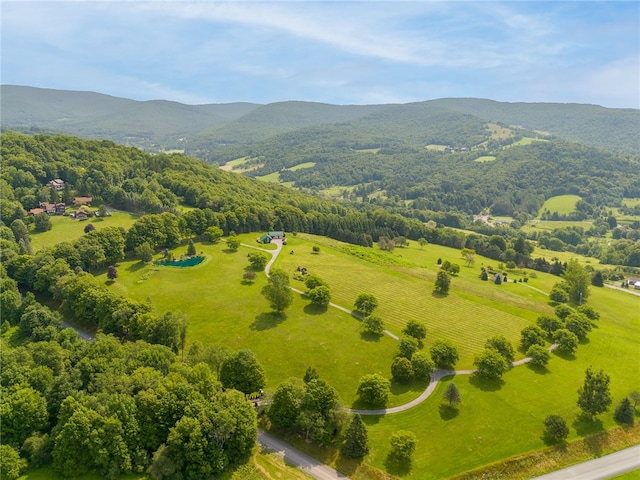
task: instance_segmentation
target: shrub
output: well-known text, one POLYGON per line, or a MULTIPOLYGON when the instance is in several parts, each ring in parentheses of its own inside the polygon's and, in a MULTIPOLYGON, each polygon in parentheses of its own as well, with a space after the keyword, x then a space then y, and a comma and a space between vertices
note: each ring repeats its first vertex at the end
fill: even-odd
POLYGON ((569 429, 564 419, 558 415, 550 415, 546 417, 544 422, 545 428, 545 434, 551 438, 557 441, 564 440, 569 434, 569 429))

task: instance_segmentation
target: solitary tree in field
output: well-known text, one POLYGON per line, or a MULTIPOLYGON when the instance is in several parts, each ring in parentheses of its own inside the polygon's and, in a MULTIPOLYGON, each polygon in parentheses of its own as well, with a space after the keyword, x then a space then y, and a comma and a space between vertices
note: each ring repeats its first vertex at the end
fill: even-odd
POLYGON ((421 248, 421 249, 426 245, 428 244, 428 241, 424 238, 422 237, 418 239, 418 242, 421 248))
POLYGON ((369 451, 367 430, 361 419, 360 414, 355 414, 346 432, 345 438, 345 442, 342 448, 342 453, 349 458, 361 458, 367 455, 369 451))
POLYGON ((409 320, 406 325, 402 332, 405 335, 416 339, 419 343, 426 338, 426 334, 427 330, 425 324, 415 320, 409 320))
POLYGON ((568 286, 568 293, 571 302, 577 305, 580 305, 586 301, 589 294, 589 286, 591 282, 591 275, 584 266, 579 263, 577 259, 572 259, 567 262, 567 266, 564 272, 563 277, 568 286))
POLYGON ((417 439, 414 433, 407 431, 401 430, 393 433, 390 439, 391 448, 389 453, 389 457, 392 461, 399 462, 405 462, 409 461, 416 448, 417 439))
POLYGON ((197 252, 194 244, 192 239, 189 239, 188 242, 187 252, 187 256, 195 256, 197 252))
POLYGON ((375 296, 371 294, 359 294, 354 303, 356 310, 362 313, 366 317, 370 315, 378 306, 378 302, 375 296))
POLYGON ((447 387, 443 395, 443 399, 448 402, 450 408, 457 404, 461 403, 461 397, 459 391, 454 383, 450 383, 447 387))
POLYGON ((308 296, 312 303, 322 307, 326 307, 330 303, 331 297, 330 292, 328 287, 324 285, 319 286, 314 288, 308 292, 308 296))
POLYGON ((579 397, 577 403, 584 413, 588 415, 592 418, 608 410, 612 402, 609 387, 610 377, 601 370, 595 373, 590 366, 585 373, 585 377, 583 386, 579 388, 578 393, 579 397))
POLYGON ((111 265, 108 267, 107 276, 109 280, 114 280, 118 277, 118 273, 117 268, 113 265, 111 265))
POLYGON ((476 253, 474 249, 467 248, 463 248, 461 251, 461 255, 467 264, 468 268, 469 267, 475 263, 475 255, 476 253))
POLYGON ((226 240, 227 248, 233 252, 237 251, 240 245, 240 240, 235 236, 231 236, 226 240))
POLYGON ((438 272, 435 284, 434 290, 438 293, 444 295, 448 294, 450 287, 451 280, 449 274, 442 270, 438 272))
POLYGON ((545 433, 551 438, 557 441, 564 440, 569 434, 569 429, 565 421, 561 416, 557 415, 550 415, 546 417, 544 422, 545 428, 545 433))
POLYGON ((268 279, 268 284, 262 288, 263 295, 267 298, 271 306, 276 312, 280 313, 290 306, 293 300, 293 294, 289 286, 289 278, 287 273, 281 270, 274 269, 272 270, 268 279))

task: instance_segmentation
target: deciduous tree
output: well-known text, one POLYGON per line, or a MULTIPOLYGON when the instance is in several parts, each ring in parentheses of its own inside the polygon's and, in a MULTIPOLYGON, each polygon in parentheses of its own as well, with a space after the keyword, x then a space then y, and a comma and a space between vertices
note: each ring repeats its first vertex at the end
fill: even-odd
POLYGON ((561 416, 557 415, 550 415, 546 417, 544 422, 545 430, 545 434, 556 441, 560 441, 565 439, 569 434, 569 429, 565 421, 561 416))
POLYGON ((475 357, 474 364, 477 368, 476 375, 493 380, 499 379, 509 369, 508 364, 504 357, 496 350, 492 348, 487 348, 475 357))
POLYGON ((357 387, 357 393, 364 404, 375 407, 384 407, 387 403, 390 390, 390 381, 378 374, 367 374, 362 376, 357 387))
POLYGON ((456 347, 448 340, 436 340, 430 348, 430 354, 435 365, 441 368, 453 368, 459 359, 459 355, 456 347))
POLYGON ((290 306, 293 300, 293 294, 289 286, 289 277, 287 273, 281 270, 273 269, 275 270, 271 270, 267 285, 262 288, 262 293, 270 303, 272 309, 279 313, 280 313, 290 306))
POLYGON ((444 295, 448 294, 450 287, 451 279, 449 275, 446 271, 440 270, 437 275, 434 290, 438 293, 444 295))
POLYGON ((392 434, 390 440, 391 448, 389 454, 390 459, 396 462, 405 462, 409 461, 415 450, 417 441, 416 435, 412 432, 401 430, 392 434))
POLYGON ((582 410, 586 414, 592 418, 608 410, 612 402, 609 387, 610 377, 601 370, 595 373, 590 366, 586 371, 583 385, 578 389, 578 405, 582 410))
POLYGON ((232 388, 240 391, 246 394, 257 392, 265 386, 265 374, 254 353, 249 350, 240 350, 223 361, 220 370, 220 374, 219 378, 225 388, 232 388))
POLYGON ((401 356, 397 356, 393 361, 391 367, 391 373, 393 378, 400 383, 409 383, 414 377, 414 372, 412 364, 410 360, 401 356))
POLYGON ((363 293, 363 294, 358 295, 354 303, 356 310, 363 314, 366 317, 372 314, 378 305, 378 301, 374 295, 370 294, 363 293))

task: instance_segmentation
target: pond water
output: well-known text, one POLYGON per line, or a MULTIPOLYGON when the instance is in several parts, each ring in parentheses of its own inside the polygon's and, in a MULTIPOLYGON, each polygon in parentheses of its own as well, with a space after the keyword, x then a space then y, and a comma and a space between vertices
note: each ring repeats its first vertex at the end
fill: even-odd
POLYGON ((204 261, 204 257, 200 256, 196 256, 181 260, 177 260, 169 262, 158 261, 153 264, 160 266, 183 267, 191 267, 199 264, 204 261))

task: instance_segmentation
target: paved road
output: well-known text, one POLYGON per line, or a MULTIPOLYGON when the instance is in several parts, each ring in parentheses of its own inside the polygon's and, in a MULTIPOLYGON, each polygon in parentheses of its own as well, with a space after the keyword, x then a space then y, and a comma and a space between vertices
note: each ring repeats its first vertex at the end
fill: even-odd
POLYGON ((349 477, 324 464, 266 432, 258 430, 258 441, 263 448, 273 452, 282 458, 289 464, 301 469, 318 480, 326 480, 345 479, 349 477))
POLYGON ((609 479, 618 475, 635 470, 640 469, 640 444, 593 460, 591 460, 548 474, 538 477, 532 480, 602 480, 609 479))

